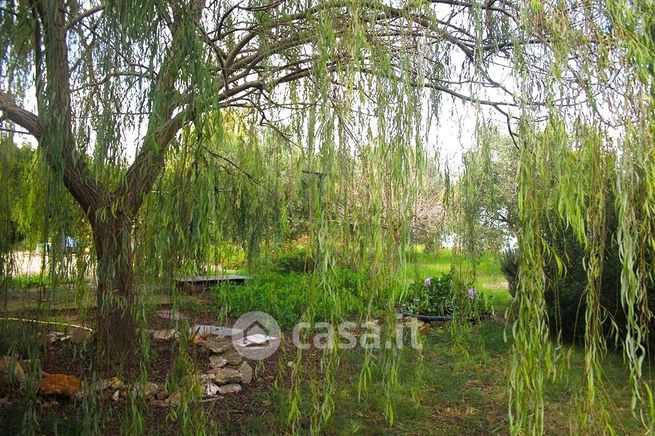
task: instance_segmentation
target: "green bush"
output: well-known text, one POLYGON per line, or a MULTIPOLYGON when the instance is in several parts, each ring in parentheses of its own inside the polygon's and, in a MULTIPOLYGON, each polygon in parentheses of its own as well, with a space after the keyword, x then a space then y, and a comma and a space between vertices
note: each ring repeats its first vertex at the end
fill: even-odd
POLYGON ((493 313, 492 300, 474 289, 456 285, 452 272, 433 278, 426 278, 422 281, 418 280, 410 288, 408 295, 401 304, 401 308, 404 312, 415 314, 445 316, 449 315, 461 317, 465 319, 476 319, 487 318, 493 313))
POLYGON ((447 315, 451 313, 454 307, 453 284, 453 278, 452 274, 446 274, 432 278, 427 278, 421 282, 413 284, 406 300, 401 306, 403 310, 409 313, 422 314, 447 315))
MULTIPOLYGON (((585 320, 587 275, 584 265, 585 252, 571 229, 562 228, 557 232, 549 233, 545 237, 563 260, 565 275, 559 275, 555 259, 550 259, 545 266, 546 281, 545 298, 551 331, 560 333, 565 339, 573 341, 582 341, 585 330, 585 320)), ((616 224, 612 211, 608 218, 609 233, 606 245, 600 284, 600 305, 607 316, 603 316, 603 330, 606 337, 611 341, 614 335, 613 322, 621 332, 625 327, 625 316, 621 303, 621 264, 616 237, 616 224)), ((655 307, 651 303, 651 311, 655 307)))
POLYGON ((494 303, 494 299, 493 295, 488 297, 487 295, 481 292, 477 292, 472 288, 468 290, 460 311, 456 306, 455 311, 459 310, 459 313, 466 319, 472 320, 487 319, 494 315, 494 311, 493 305, 494 303))
POLYGON ((330 320, 337 300, 341 306, 343 318, 360 316, 366 313, 368 300, 366 296, 361 290, 366 278, 358 273, 346 270, 339 270, 333 292, 339 296, 335 299, 331 293, 311 288, 311 275, 294 273, 282 274, 274 272, 261 274, 249 280, 243 285, 220 285, 213 289, 215 310, 228 316, 234 318, 251 311, 263 311, 274 317, 282 328, 288 329, 294 326, 311 303, 315 314, 314 320, 330 320))
POLYGON ((500 268, 508 283, 509 292, 513 296, 515 296, 518 283, 518 271, 520 258, 518 249, 505 249, 499 258, 500 268))
POLYGON ((55 285, 63 285, 72 283, 73 279, 69 277, 58 277, 55 283, 49 273, 46 272, 42 275, 38 273, 36 274, 23 274, 12 276, 9 287, 13 289, 22 289, 37 288, 42 286, 51 287, 55 285))
MULTIPOLYGON (((586 294, 587 277, 584 265, 584 251, 570 228, 566 228, 563 223, 559 231, 546 233, 545 238, 562 260, 565 272, 563 276, 558 273, 556 261, 552 258, 547 261, 545 267, 546 282, 545 299, 550 330, 555 335, 559 334, 568 341, 583 341, 585 328, 586 294)), ((623 332, 626 324, 625 316, 621 303, 621 265, 616 237, 616 225, 613 212, 608 210, 608 231, 601 280, 600 301, 601 307, 604 312, 602 327, 606 338, 612 343, 616 330, 613 325, 617 327, 619 332, 623 332)), ((511 295, 515 295, 518 290, 518 268, 520 260, 520 254, 516 249, 501 256, 501 268, 508 282, 511 295)), ((655 302, 652 296, 648 302, 649 310, 655 311, 655 302)), ((655 288, 651 286, 647 294, 654 296, 655 288)), ((651 320, 650 331, 655 327, 651 320)))
POLYGON ((308 253, 307 249, 299 246, 286 250, 273 259, 273 263, 272 270, 280 274, 312 272, 314 269, 315 261, 308 253))
POLYGON ((52 282, 51 278, 49 274, 46 273, 42 275, 40 274, 23 274, 12 277, 11 281, 10 288, 18 288, 23 289, 30 288, 34 288, 42 286, 52 286, 52 282))

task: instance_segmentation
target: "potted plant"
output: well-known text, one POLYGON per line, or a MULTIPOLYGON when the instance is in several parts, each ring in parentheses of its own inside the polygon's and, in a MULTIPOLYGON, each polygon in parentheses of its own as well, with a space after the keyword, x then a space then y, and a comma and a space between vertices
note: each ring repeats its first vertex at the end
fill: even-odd
POLYGON ((416 283, 411 287, 407 298, 401 305, 400 311, 403 315, 415 317, 423 321, 450 321, 455 314, 473 322, 489 317, 493 313, 492 302, 481 293, 477 292, 473 287, 465 288, 465 295, 456 292, 456 289, 464 290, 453 285, 453 274, 449 273, 435 278, 429 277, 420 282, 416 283))
POLYGON ((446 321, 451 319, 453 312, 455 308, 452 289, 453 279, 452 274, 446 274, 435 278, 429 277, 420 282, 413 285, 407 300, 402 303, 401 307, 401 311, 404 315, 413 316, 424 321, 446 321))

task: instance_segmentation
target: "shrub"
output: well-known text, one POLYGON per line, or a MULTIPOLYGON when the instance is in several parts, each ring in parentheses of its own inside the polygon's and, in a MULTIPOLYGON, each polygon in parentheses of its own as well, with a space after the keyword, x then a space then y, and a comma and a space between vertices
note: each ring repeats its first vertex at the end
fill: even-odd
POLYGON ((410 287, 410 291, 407 298, 401 304, 401 308, 404 312, 421 315, 450 315, 462 317, 466 319, 477 319, 486 318, 493 313, 492 300, 473 288, 466 289, 462 286, 457 286, 454 280, 453 272, 433 278, 427 278, 422 281, 418 281, 410 287))
POLYGON ((238 269, 244 266, 247 261, 247 254, 245 249, 238 245, 227 242, 221 242, 216 244, 221 266, 226 269, 238 269))
POLYGON ((492 317, 495 312, 493 307, 494 303, 494 295, 488 296, 482 292, 478 292, 474 290, 473 296, 469 295, 471 290, 467 293, 466 307, 465 305, 464 316, 470 319, 486 319, 492 317))
POLYGON ((309 254, 306 248, 301 246, 296 246, 286 250, 277 256, 273 261, 273 265, 272 270, 280 274, 312 272, 314 269, 315 261, 309 254))
POLYGON ((41 286, 52 286, 52 280, 49 274, 46 273, 42 275, 40 274, 23 274, 13 277, 11 282, 10 287, 23 289, 40 287, 41 286))
POLYGON ((447 274, 432 278, 426 278, 423 282, 418 281, 410 288, 409 297, 402 305, 403 310, 409 313, 422 314, 446 315, 451 313, 454 305, 453 292, 453 279, 452 274, 447 274))
MULTIPOLYGON (((587 278, 584 266, 584 252, 573 232, 562 223, 561 229, 546 233, 545 238, 562 260, 565 272, 563 276, 558 273, 556 261, 552 258, 547 261, 545 267, 546 285, 544 294, 550 330, 554 334, 560 334, 566 340, 572 341, 581 340, 585 330, 586 288, 587 278)), ((623 332, 625 328, 625 316, 621 303, 621 265, 616 238, 616 225, 613 212, 608 211, 608 232, 601 278, 600 303, 604 313, 602 327, 606 338, 612 342, 615 331, 613 324, 618 328, 618 332, 623 332)), ((501 258, 501 268, 508 282, 510 291, 514 296, 518 290, 518 268, 521 254, 516 250, 504 252, 501 258)), ((650 311, 655 311, 655 301, 651 298, 648 303, 650 311)), ((653 295, 655 290, 651 285, 648 294, 653 295)), ((650 330, 654 327, 652 320, 650 330)))
POLYGON ((507 281, 510 294, 514 297, 516 293, 516 289, 518 284, 518 271, 520 258, 518 249, 506 249, 501 254, 499 258, 500 268, 507 281))
POLYGON ((303 300, 302 296, 307 286, 307 277, 295 273, 284 275, 276 273, 265 273, 252 278, 242 285, 219 285, 213 289, 214 299, 218 311, 235 318, 251 311, 263 311, 274 317, 281 326, 289 326, 295 324, 303 310, 303 300))
POLYGON ((316 320, 329 320, 335 309, 335 300, 343 307, 343 317, 351 317, 360 316, 366 313, 368 302, 365 294, 361 291, 361 284, 366 282, 366 278, 359 273, 347 270, 338 270, 333 292, 339 296, 335 299, 331 293, 311 289, 311 275, 294 273, 282 274, 273 272, 261 274, 249 280, 243 285, 219 285, 213 289, 215 309, 219 313, 223 313, 230 317, 236 318, 249 311, 263 311, 274 317, 282 328, 290 329, 300 320, 303 313, 312 302, 316 320))
MULTIPOLYGON (((585 252, 571 229, 562 225, 559 231, 547 233, 546 238, 562 259, 565 273, 559 275, 555 259, 549 259, 545 266, 546 281, 545 300, 551 331, 560 333, 564 339, 572 341, 581 340, 585 331, 586 294, 587 276, 584 265, 585 252)), ((621 264, 617 243, 615 238, 616 224, 612 212, 608 220, 608 234, 600 283, 600 304, 607 316, 603 316, 603 331, 606 338, 611 339, 613 335, 613 321, 621 332, 625 327, 625 317, 621 303, 621 264)))

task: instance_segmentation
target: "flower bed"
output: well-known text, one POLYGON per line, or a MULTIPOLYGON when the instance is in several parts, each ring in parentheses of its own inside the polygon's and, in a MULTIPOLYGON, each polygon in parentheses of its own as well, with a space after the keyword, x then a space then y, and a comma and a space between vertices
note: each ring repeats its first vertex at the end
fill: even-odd
POLYGON ((477 320, 489 317, 493 311, 490 300, 483 294, 478 292, 472 287, 455 286, 452 273, 436 277, 427 277, 421 282, 416 283, 411 286, 407 296, 401 303, 400 311, 403 315, 416 317, 423 321, 449 321, 455 316, 460 316, 466 319, 477 320))

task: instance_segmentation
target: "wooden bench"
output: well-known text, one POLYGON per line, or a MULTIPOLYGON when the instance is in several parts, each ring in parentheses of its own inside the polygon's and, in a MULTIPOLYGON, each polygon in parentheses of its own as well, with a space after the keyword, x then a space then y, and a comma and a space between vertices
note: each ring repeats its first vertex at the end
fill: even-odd
POLYGON ((193 276, 180 278, 176 280, 176 286, 179 291, 194 292, 203 291, 219 284, 242 284, 252 277, 239 275, 223 275, 219 276, 193 276))

